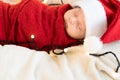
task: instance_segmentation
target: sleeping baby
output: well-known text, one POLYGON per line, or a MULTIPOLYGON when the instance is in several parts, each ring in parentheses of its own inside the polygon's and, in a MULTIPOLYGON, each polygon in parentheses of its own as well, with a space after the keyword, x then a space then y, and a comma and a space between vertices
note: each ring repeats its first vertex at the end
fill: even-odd
MULTIPOLYGON (((90 35, 97 34, 97 36, 101 36, 106 30, 106 26, 110 26, 110 22, 111 24, 114 18, 115 18, 118 7, 111 7, 116 5, 115 4, 119 5, 116 0, 105 0, 107 1, 102 0, 96 1, 98 0, 90 0, 92 1, 86 0, 81 0, 75 3, 74 5, 66 4, 55 6, 50 6, 46 4, 41 3, 39 0, 23 0, 19 3, 10 5, 12 4, 5 3, 1 1, 0 4, 0 38, 1 42, 0 42, 2 45, 9 44, 13 44, 22 46, 27 47, 33 49, 48 51, 57 48, 64 48, 81 44, 86 37, 90 35), (113 5, 108 5, 111 4, 113 5)), ((105 36, 101 37, 104 38, 104 37, 105 36)))

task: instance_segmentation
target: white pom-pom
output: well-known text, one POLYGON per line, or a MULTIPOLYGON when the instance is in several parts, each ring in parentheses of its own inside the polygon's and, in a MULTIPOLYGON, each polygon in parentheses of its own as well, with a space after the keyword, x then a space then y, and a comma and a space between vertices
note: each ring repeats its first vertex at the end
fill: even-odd
POLYGON ((85 50, 89 52, 90 53, 95 53, 100 50, 102 49, 103 44, 99 37, 93 36, 89 36, 91 37, 86 37, 84 41, 84 46, 85 50))

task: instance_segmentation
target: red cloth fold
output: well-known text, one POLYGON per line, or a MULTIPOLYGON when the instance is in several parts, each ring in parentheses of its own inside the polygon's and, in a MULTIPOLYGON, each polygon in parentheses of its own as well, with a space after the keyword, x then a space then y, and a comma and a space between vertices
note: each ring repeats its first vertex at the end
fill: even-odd
POLYGON ((120 1, 116 0, 99 0, 101 1, 104 8, 105 9, 108 23, 107 27, 108 25, 107 30, 101 38, 101 39, 103 42, 104 43, 108 43, 118 40, 120 40, 120 1))

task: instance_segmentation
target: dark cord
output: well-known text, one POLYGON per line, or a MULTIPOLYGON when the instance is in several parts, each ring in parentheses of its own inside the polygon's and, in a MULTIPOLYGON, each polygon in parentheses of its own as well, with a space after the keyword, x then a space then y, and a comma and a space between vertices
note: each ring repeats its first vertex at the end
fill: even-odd
POLYGON ((56 48, 52 50, 54 54, 59 55, 64 54, 65 53, 64 48, 62 48, 59 46, 56 47, 56 48))
POLYGON ((96 57, 98 57, 103 56, 109 54, 111 54, 115 57, 118 64, 117 69, 116 68, 115 72, 119 72, 118 71, 120 67, 120 62, 115 53, 114 53, 110 51, 108 52, 106 52, 102 54, 89 54, 96 57))
MULTIPOLYGON (((63 48, 57 45, 55 49, 52 50, 53 53, 57 55, 60 55, 65 53, 65 48, 63 48), (57 51, 58 50, 60 51, 57 51)), ((76 42, 72 42, 70 43, 65 47, 68 47, 78 45, 83 44, 83 40, 82 39, 76 42)))
POLYGON ((64 4, 63 0, 61 0, 61 4, 64 4))
POLYGON ((22 42, 15 42, 3 40, 0 40, 0 44, 2 45, 9 44, 21 45, 26 44, 32 44, 35 50, 39 50, 38 49, 34 41, 34 39, 30 40, 32 41, 22 42))

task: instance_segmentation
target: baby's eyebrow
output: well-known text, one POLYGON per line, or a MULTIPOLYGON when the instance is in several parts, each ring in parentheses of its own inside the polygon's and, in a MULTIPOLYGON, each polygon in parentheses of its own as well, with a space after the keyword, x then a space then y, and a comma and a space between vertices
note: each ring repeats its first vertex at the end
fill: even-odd
POLYGON ((79 6, 75 6, 72 8, 81 8, 79 6))

